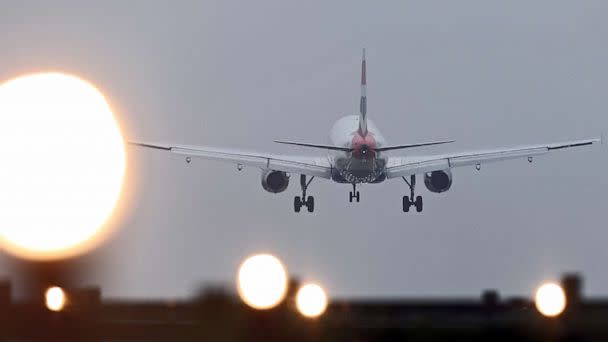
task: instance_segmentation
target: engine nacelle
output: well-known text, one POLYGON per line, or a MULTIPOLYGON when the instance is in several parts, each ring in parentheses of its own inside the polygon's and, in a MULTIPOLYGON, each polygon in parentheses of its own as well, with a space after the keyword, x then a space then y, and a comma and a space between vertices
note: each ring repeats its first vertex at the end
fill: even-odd
POLYGON ((264 170, 261 177, 261 183, 263 188, 267 191, 273 193, 279 193, 284 191, 287 189, 289 182, 289 177, 286 172, 271 170, 264 170))
POLYGON ((441 193, 449 190, 451 186, 452 182, 452 176, 451 172, 448 168, 447 170, 433 171, 434 172, 425 173, 424 180, 425 185, 428 190, 434 193, 441 193))

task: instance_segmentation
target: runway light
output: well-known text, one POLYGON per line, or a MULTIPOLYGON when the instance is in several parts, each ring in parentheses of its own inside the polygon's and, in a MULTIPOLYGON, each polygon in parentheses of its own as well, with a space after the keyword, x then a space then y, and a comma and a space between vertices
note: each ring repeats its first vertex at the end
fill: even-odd
POLYGON ((306 284, 299 289, 296 296, 296 305, 299 312, 305 317, 314 318, 318 317, 324 313, 327 307, 327 297, 325 292, 318 284, 306 284))
POLYGON ((553 317, 557 316, 563 312, 566 306, 566 297, 563 289, 558 285, 554 283, 547 283, 542 285, 537 289, 535 297, 535 305, 538 311, 543 315, 549 317, 553 317))
POLYGON ((285 297, 287 290, 287 272, 279 259, 272 255, 268 254, 258 254, 248 258, 243 262, 239 268, 237 280, 237 287, 240 298, 248 305, 253 308, 261 310, 272 308, 279 304, 285 297))
POLYGON ((45 296, 45 300, 46 306, 49 310, 57 312, 61 311, 65 307, 66 301, 66 295, 62 288, 55 286, 46 290, 45 296))

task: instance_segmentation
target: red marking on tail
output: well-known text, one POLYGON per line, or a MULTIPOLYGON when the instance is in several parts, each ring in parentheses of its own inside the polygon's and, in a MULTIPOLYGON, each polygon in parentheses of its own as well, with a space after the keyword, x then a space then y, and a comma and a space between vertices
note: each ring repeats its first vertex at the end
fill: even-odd
POLYGON ((370 159, 375 158, 376 154, 377 143, 373 135, 371 134, 362 135, 358 132, 353 135, 351 148, 353 149, 353 157, 359 159, 370 159))
POLYGON ((362 62, 361 80, 361 85, 366 85, 366 62, 364 59, 362 62))

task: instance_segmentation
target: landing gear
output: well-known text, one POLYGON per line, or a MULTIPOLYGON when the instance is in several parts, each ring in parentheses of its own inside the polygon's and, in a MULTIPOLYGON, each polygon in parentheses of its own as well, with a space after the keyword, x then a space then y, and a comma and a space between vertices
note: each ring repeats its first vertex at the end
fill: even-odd
POLYGON ((411 206, 415 206, 417 212, 422 212, 423 208, 423 201, 421 196, 415 196, 415 190, 416 180, 415 175, 410 175, 410 181, 408 182, 406 178, 402 177, 403 179, 408 185, 410 189, 410 196, 403 196, 403 211, 408 213, 411 206))
POLYGON ((356 190, 356 183, 353 183, 352 186, 353 186, 353 190, 349 193, 349 200, 352 204, 354 198, 355 200, 356 198, 356 202, 360 202, 360 195, 359 191, 356 190))
POLYGON ((306 192, 308 187, 314 178, 314 176, 309 179, 311 180, 306 181, 306 175, 300 175, 300 183, 302 191, 302 196, 296 196, 294 199, 294 210, 296 213, 300 212, 302 206, 306 206, 309 213, 314 211, 314 196, 306 196, 306 192))

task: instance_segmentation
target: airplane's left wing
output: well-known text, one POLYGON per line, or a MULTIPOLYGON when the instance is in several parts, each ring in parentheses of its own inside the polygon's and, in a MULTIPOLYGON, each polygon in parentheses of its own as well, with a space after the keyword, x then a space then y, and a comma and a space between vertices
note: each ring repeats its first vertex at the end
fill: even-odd
POLYGON ((463 166, 478 165, 493 162, 519 158, 530 158, 548 153, 553 151, 576 147, 589 145, 602 141, 602 139, 587 139, 583 140, 567 141, 556 143, 524 146, 515 148, 507 148, 481 151, 465 152, 433 156, 407 157, 390 157, 387 167, 387 178, 402 177, 463 166))
POLYGON ((257 167, 263 169, 268 169, 329 179, 331 178, 331 166, 327 158, 319 157, 293 156, 287 156, 253 152, 248 152, 232 149, 224 149, 202 146, 172 145, 163 145, 140 142, 130 142, 130 144, 148 148, 162 150, 188 157, 196 157, 233 163, 239 165, 257 167))

